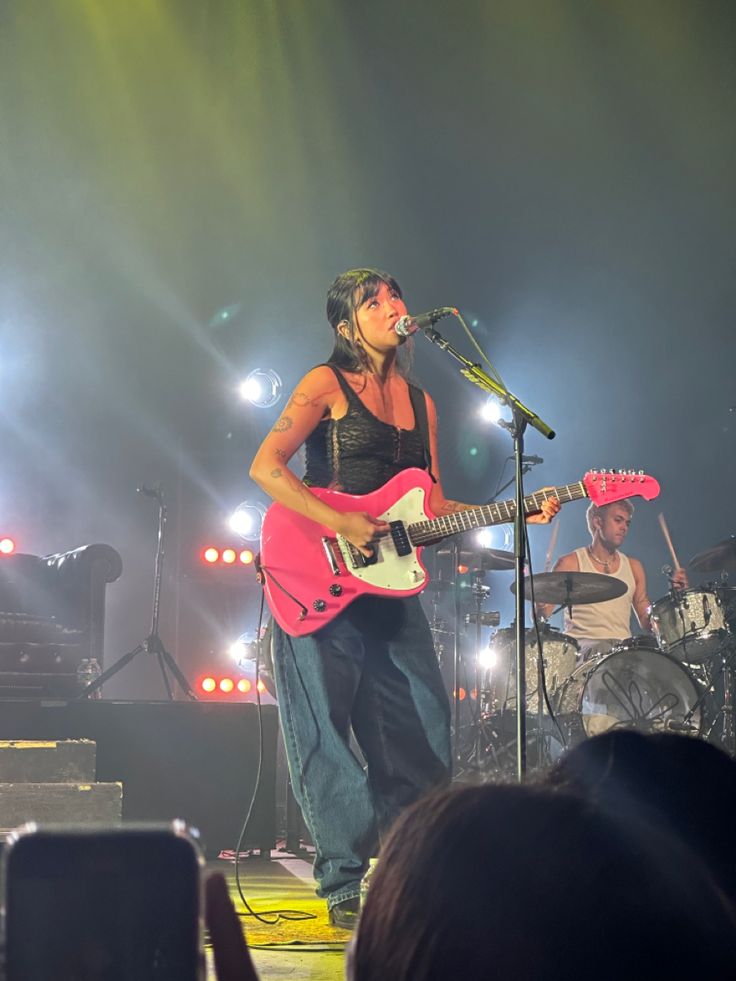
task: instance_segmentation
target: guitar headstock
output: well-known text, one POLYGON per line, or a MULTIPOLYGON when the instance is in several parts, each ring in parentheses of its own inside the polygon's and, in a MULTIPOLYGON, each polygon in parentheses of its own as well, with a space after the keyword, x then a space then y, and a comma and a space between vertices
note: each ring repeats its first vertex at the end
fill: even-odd
POLYGON ((586 473, 582 480, 588 496, 597 506, 602 506, 616 502, 629 497, 642 497, 646 500, 652 500, 660 494, 660 485, 656 479, 639 471, 593 470, 586 473))

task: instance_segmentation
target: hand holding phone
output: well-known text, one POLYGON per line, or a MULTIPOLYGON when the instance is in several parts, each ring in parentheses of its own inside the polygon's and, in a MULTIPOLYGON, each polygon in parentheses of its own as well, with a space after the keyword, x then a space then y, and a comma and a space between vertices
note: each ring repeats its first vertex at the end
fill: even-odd
POLYGON ((195 841, 181 821, 168 827, 134 826, 80 830, 26 827, 12 836, 3 856, 3 883, 5 918, 6 981, 186 981, 201 981, 204 977, 203 928, 200 874, 203 860, 195 841))

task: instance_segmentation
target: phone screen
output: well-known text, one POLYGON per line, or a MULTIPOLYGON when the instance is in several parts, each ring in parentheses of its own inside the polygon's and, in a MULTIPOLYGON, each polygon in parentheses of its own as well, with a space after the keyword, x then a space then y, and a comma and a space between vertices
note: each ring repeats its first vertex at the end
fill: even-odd
POLYGON ((198 854, 189 839, 166 830, 124 830, 87 833, 40 832, 19 837, 6 854, 6 981, 191 981, 200 978, 200 918, 198 854))

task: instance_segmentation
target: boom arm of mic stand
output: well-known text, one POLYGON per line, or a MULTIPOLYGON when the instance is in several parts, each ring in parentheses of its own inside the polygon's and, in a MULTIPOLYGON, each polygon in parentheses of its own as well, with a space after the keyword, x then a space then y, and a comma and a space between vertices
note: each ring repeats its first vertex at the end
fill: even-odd
POLYGON ((461 373, 469 380, 485 391, 496 396, 502 402, 510 407, 517 418, 521 418, 548 439, 554 439, 556 432, 534 412, 523 404, 517 397, 497 381, 489 376, 478 363, 472 363, 459 352, 436 330, 432 328, 428 328, 423 331, 428 339, 457 360, 462 366, 461 373))

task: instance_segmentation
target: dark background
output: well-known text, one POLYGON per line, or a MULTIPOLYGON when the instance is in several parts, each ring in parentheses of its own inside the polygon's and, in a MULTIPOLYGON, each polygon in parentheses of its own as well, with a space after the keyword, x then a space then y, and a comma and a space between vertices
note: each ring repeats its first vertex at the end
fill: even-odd
MULTIPOLYGON (((341 0, 5 0, 0 7, 0 421, 0 533, 15 536, 20 551, 48 553, 92 541, 112 543, 124 557, 124 577, 108 591, 107 663, 148 633, 155 530, 155 504, 135 493, 138 484, 162 481, 170 513, 162 634, 186 670, 194 674, 224 655, 225 637, 256 625, 258 592, 249 571, 203 572, 197 556, 204 543, 230 540, 224 519, 241 500, 263 498, 247 477, 248 461, 281 407, 259 411, 238 400, 236 384, 252 367, 273 367, 289 388, 332 347, 323 311, 327 285, 344 268, 375 264, 396 274, 413 311, 458 304, 510 387, 559 432, 551 444, 530 432, 526 450, 546 459, 528 478, 527 488, 576 480, 590 467, 642 468, 662 481, 661 499, 637 509, 627 549, 645 561, 653 600, 667 591, 660 567, 668 558, 655 516, 664 510, 682 560, 732 534, 736 405, 733 334, 736 180, 736 7, 716 0, 587 3, 558 0, 477 0, 360 4, 341 0)), ((491 497, 510 446, 507 434, 476 419, 483 395, 458 376, 453 361, 418 337, 414 373, 435 397, 441 418, 443 479, 449 496, 475 502, 491 497)), ((162 695, 155 667, 139 659, 109 686, 110 695, 162 695)), ((582 503, 564 510, 556 555, 587 540, 582 503)), ((507 574, 494 576, 492 603, 510 621, 507 574)), ((551 532, 532 530, 533 560, 541 567, 551 532)), ((458 326, 447 321, 442 332, 470 355, 458 326)))

